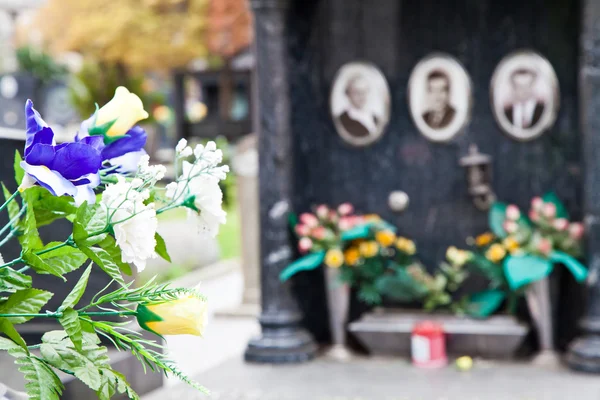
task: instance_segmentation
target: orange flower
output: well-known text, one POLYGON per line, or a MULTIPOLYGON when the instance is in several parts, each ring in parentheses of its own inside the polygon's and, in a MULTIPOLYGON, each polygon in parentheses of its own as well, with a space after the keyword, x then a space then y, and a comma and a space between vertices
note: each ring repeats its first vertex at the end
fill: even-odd
POLYGON ((396 239, 396 235, 391 231, 387 230, 384 230, 377 232, 375 236, 376 240, 380 245, 384 247, 388 247, 392 245, 396 239))
POLYGON ((360 254, 359 250, 355 247, 349 247, 344 253, 344 258, 345 262, 348 266, 352 266, 356 265, 360 258, 360 254))
POLYGON ((480 235, 475 238, 475 242, 478 247, 483 247, 491 243, 495 236, 490 232, 487 232, 480 235))

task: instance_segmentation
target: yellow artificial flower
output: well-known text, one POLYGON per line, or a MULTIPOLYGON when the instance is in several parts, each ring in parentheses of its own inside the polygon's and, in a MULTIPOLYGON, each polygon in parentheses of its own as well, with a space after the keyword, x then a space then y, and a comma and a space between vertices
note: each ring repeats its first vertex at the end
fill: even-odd
POLYGON ((207 304, 205 300, 192 295, 189 295, 175 300, 155 304, 139 305, 137 309, 137 319, 140 326, 148 331, 153 332, 159 335, 177 335, 186 334, 202 336, 204 332, 207 320, 207 304))
POLYGON ((491 243, 495 236, 491 232, 487 232, 480 235, 475 238, 475 242, 478 247, 483 247, 491 243))
POLYGON ((362 242, 359 247, 360 253, 363 256, 369 258, 373 257, 377 255, 379 250, 379 245, 374 241, 365 241, 367 242, 362 242))
POLYGON ((384 247, 388 247, 392 245, 395 241, 396 237, 395 233, 389 230, 381 230, 383 231, 378 231, 375 236, 376 240, 380 245, 384 247))
POLYGON ((344 253, 344 259, 346 264, 350 266, 352 266, 356 265, 360 258, 360 254, 359 250, 355 247, 349 247, 344 253))
POLYGON ((506 238, 505 238, 503 242, 503 244, 507 251, 511 254, 512 254, 519 250, 520 246, 519 242, 514 238, 510 236, 506 238))
POLYGON ((409 255, 414 255, 416 252, 416 248, 415 243, 411 240, 404 237, 399 237, 396 241, 395 245, 397 249, 409 255))
POLYGON ((454 266, 462 266, 470 260, 472 256, 472 253, 468 251, 459 249, 454 246, 452 246, 447 249, 446 256, 447 260, 454 266))
POLYGON ((497 262, 501 261, 506 255, 506 251, 504 247, 500 244, 494 244, 487 250, 485 256, 491 261, 496 263, 497 262))
POLYGON ((128 131, 139 121, 148 118, 148 114, 144 109, 141 99, 135 94, 130 92, 127 88, 121 86, 116 89, 114 97, 106 104, 98 110, 95 123, 95 126, 98 126, 113 122, 105 135, 109 137, 122 136, 128 131))
POLYGON ((327 251, 325 258, 325 263, 328 267, 335 268, 339 268, 344 262, 344 255, 340 249, 339 248, 335 248, 327 251))

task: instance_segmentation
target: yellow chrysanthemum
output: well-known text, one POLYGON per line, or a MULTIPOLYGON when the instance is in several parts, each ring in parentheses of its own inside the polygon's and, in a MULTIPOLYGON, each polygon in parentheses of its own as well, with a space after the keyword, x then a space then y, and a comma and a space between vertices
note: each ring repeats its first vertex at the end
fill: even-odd
POLYGON ((340 249, 339 248, 335 248, 327 251, 325 258, 325 263, 328 267, 335 268, 339 268, 344 262, 344 255, 340 249))
POLYGON ((391 246, 394 242, 396 238, 396 237, 395 233, 389 230, 384 230, 377 232, 375 236, 376 241, 383 247, 387 247, 391 246))
POLYGON ((356 265, 360 258, 360 254, 359 250, 355 247, 349 247, 344 253, 344 258, 346 265, 352 266, 356 265))
POLYGON ((506 251, 504 247, 500 244, 494 244, 487 250, 485 255, 490 261, 494 262, 498 262, 502 260, 506 255, 506 251))
POLYGON ((475 243, 478 247, 482 247, 486 246, 491 243, 495 236, 491 232, 487 232, 480 235, 475 238, 475 243))
POLYGON ((205 329, 207 317, 207 305, 206 301, 200 298, 191 295, 174 300, 156 304, 139 305, 137 309, 137 319, 140 326, 148 331, 153 332, 159 335, 176 335, 187 334, 199 336, 203 335, 205 329))
POLYGON ((373 257, 377 255, 379 250, 379 245, 374 241, 367 241, 362 243, 361 243, 359 247, 360 253, 363 256, 368 258, 373 257))
POLYGON ((403 237, 399 237, 396 241, 395 245, 397 249, 409 255, 414 255, 416 252, 416 247, 415 243, 411 240, 407 238, 403 237))
POLYGON ((458 266, 462 266, 470 260, 472 256, 471 252, 465 250, 461 250, 453 246, 452 246, 447 249, 446 256, 447 260, 453 265, 458 266))
POLYGON ((510 237, 505 238, 503 242, 503 244, 507 251, 512 254, 519 250, 520 246, 519 242, 514 238, 509 236, 510 237))

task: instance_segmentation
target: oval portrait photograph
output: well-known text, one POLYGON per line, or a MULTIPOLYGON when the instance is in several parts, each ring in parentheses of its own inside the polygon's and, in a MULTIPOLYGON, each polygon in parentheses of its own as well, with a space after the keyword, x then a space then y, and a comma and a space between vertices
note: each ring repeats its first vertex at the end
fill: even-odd
POLYGON ((337 73, 331 90, 330 103, 331 114, 338 134, 347 142, 355 146, 366 146, 378 140, 382 135, 389 121, 390 115, 390 91, 386 80, 382 72, 375 66, 369 63, 361 62, 352 62, 342 66, 337 73))
POLYGON ((462 131, 469 121, 471 104, 471 85, 469 76, 463 66, 454 58, 445 54, 436 53, 424 58, 416 65, 411 73, 408 84, 408 97, 410 112, 414 122, 421 133, 428 139, 435 142, 446 142, 451 140, 462 131))
POLYGON ((515 139, 522 141, 535 139, 554 124, 559 106, 559 87, 556 75, 549 61, 534 51, 519 51, 503 58, 496 68, 491 80, 490 91, 493 113, 502 130, 515 139))

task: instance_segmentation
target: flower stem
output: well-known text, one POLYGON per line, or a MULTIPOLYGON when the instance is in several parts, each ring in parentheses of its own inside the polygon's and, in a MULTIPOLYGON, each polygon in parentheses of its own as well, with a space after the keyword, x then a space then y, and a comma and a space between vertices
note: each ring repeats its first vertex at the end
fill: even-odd
MULTIPOLYGON (((22 317, 27 318, 60 318, 64 315, 62 312, 48 312, 46 313, 12 313, 0 314, 0 318, 22 317)), ((78 315, 89 316, 128 316, 138 314, 134 311, 113 311, 91 312, 84 312, 80 311, 78 315)))
POLYGON ((1 211, 13 200, 14 200, 17 195, 19 195, 19 191, 17 190, 0 206, 0 211, 1 211))
POLYGON ((181 204, 177 203, 175 203, 161 208, 157 210, 156 209, 156 214, 160 214, 164 212, 172 209, 177 208, 181 206, 181 204))
MULTIPOLYGON (((57 249, 67 246, 71 245, 70 243, 70 239, 66 241, 57 245, 51 247, 34 253, 35 254, 39 256, 57 249)), ((0 265, 0 269, 8 267, 10 267, 23 261, 22 257, 19 257, 7 263, 0 265)), ((24 271, 27 269, 21 269, 24 271)))

